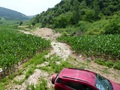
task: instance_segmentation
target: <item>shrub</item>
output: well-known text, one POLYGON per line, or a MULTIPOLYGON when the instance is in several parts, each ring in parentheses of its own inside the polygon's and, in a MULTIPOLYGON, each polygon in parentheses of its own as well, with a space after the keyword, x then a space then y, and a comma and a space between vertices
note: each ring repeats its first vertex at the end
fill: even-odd
POLYGON ((95 15, 95 11, 93 10, 86 10, 84 17, 83 15, 83 20, 91 22, 94 20, 95 15))
POLYGON ((120 34, 120 29, 119 20, 116 19, 120 19, 116 17, 114 18, 113 19, 109 21, 108 25, 106 25, 105 30, 105 34, 120 34))
POLYGON ((116 69, 120 70, 120 60, 118 63, 117 61, 114 65, 114 69, 116 69))

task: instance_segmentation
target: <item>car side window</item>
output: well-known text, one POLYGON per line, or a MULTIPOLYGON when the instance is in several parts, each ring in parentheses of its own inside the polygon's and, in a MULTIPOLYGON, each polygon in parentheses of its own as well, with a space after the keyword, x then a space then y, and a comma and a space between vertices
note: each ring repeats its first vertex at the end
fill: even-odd
POLYGON ((62 83, 64 81, 62 79, 58 78, 57 77, 56 83, 62 83))
POLYGON ((86 85, 75 82, 68 81, 66 84, 66 86, 74 90, 94 90, 92 88, 86 85))
POLYGON ((79 83, 71 82, 68 81, 66 84, 67 87, 68 85, 68 87, 73 89, 74 90, 78 90, 79 86, 79 83))

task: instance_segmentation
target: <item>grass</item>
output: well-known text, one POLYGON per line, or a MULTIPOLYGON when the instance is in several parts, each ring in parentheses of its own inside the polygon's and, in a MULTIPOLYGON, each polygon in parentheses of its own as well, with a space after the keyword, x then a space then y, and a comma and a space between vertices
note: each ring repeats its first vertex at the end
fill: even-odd
POLYGON ((18 81, 14 80, 12 81, 16 84, 17 84, 21 85, 26 79, 24 77, 23 79, 18 81))
POLYGON ((5 89, 2 83, 0 83, 0 90, 5 90, 5 89))
POLYGON ((31 66, 33 67, 30 67, 28 71, 26 72, 25 79, 26 79, 31 75, 32 75, 35 69, 35 66, 31 66))
POLYGON ((106 61, 103 59, 97 59, 94 61, 98 64, 106 66, 110 68, 112 68, 120 70, 120 61, 115 61, 117 62, 113 61, 108 60, 110 61, 106 61))
POLYGON ((35 56, 27 62, 23 64, 23 68, 18 72, 20 74, 18 75, 24 74, 23 71, 28 68, 27 72, 25 74, 25 79, 21 80, 23 81, 18 81, 18 83, 22 84, 20 83, 25 81, 23 80, 26 80, 32 73, 33 75, 34 70, 35 70, 37 65, 43 63, 45 59, 44 57, 48 52, 49 51, 45 51, 35 56))
POLYGON ((59 73, 62 69, 66 67, 67 68, 72 67, 72 64, 68 63, 70 62, 64 61, 59 57, 55 55, 50 56, 52 57, 46 59, 46 62, 50 63, 48 65, 44 67, 40 67, 40 69, 44 70, 49 73, 55 72, 53 73, 59 73), (60 64, 57 63, 58 61, 59 63, 60 64))
POLYGON ((37 66, 35 65, 40 64, 44 62, 45 60, 44 55, 47 55, 48 53, 48 51, 45 51, 35 56, 31 59, 30 58, 29 62, 25 63, 23 66, 23 68, 25 68, 30 65, 33 64, 31 65, 37 66))

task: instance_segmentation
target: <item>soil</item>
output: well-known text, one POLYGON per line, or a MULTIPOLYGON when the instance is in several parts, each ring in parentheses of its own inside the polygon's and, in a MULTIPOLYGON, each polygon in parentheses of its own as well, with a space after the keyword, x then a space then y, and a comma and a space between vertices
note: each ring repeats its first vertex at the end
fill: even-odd
MULTIPOLYGON (((84 57, 81 55, 77 55, 71 50, 70 46, 64 43, 63 43, 56 41, 56 38, 60 36, 60 34, 58 33, 53 32, 53 30, 48 28, 37 28, 36 30, 32 31, 20 31, 26 34, 30 34, 34 35, 39 36, 46 39, 51 41, 52 50, 51 50, 49 54, 45 56, 47 58, 54 54, 55 54, 60 57, 64 60, 68 60, 69 56, 70 57, 77 60, 75 61, 77 62, 72 62, 71 60, 71 63, 77 66, 79 66, 79 62, 80 63, 86 64, 85 69, 93 71, 98 73, 105 77, 107 77, 107 78, 116 82, 120 83, 120 72, 119 70, 115 70, 111 68, 106 68, 108 67, 102 66, 97 64, 92 61, 92 58, 88 58, 84 57), (88 61, 90 62, 88 65, 88 61)), ((9 89, 6 90, 26 90, 27 86, 27 85, 31 85, 31 84, 35 85, 38 84, 39 81, 41 77, 43 77, 47 80, 49 89, 52 85, 50 81, 50 77, 48 73, 39 69, 35 69, 34 73, 33 74, 29 76, 30 77, 21 84, 23 85, 16 85, 12 83, 7 86, 9 89)), ((17 76, 13 79, 16 80, 21 80, 26 76, 24 75, 19 75, 21 76, 17 76)), ((38 67, 45 66, 49 64, 48 62, 45 62, 39 65, 36 66, 38 67)), ((59 62, 58 63, 59 65, 59 62)))

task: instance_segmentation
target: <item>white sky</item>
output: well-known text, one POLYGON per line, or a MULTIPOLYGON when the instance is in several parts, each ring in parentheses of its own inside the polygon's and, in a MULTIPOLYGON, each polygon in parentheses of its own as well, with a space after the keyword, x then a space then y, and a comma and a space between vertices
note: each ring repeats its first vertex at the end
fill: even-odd
POLYGON ((19 12, 20 12, 26 15, 32 15, 39 14, 43 11, 45 11, 49 8, 55 7, 53 6, 57 4, 62 0, 0 0, 0 6, 3 7, 18 11, 19 12))

